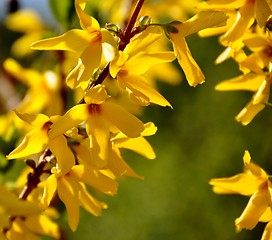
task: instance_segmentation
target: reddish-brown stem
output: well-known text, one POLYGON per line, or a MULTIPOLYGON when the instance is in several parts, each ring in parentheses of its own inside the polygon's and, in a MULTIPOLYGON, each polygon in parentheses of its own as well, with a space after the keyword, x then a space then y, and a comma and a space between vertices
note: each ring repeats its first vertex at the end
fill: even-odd
MULTIPOLYGON (((122 35, 121 37, 120 35, 119 50, 123 51, 127 45, 130 41, 134 27, 140 11, 143 5, 144 1, 145 0, 138 0, 136 4, 132 14, 126 27, 122 35)), ((102 84, 103 82, 109 74, 109 64, 107 64, 97 79, 90 84, 89 88, 91 88, 99 84, 102 84)), ((84 101, 85 100, 81 100, 80 103, 83 103, 84 101)))
POLYGON ((41 176, 45 171, 44 169, 46 165, 49 162, 45 159, 52 154, 50 150, 48 149, 46 149, 43 154, 40 158, 40 160, 37 166, 33 169, 33 173, 30 173, 28 176, 28 180, 26 185, 20 194, 19 199, 21 199, 26 200, 28 196, 32 191, 34 189, 35 189, 40 182, 40 178, 41 176))
POLYGON ((124 31, 122 40, 119 44, 119 50, 121 50, 122 51, 130 41, 131 35, 131 33, 134 27, 139 14, 144 2, 144 0, 138 0, 136 4, 130 19, 124 31))

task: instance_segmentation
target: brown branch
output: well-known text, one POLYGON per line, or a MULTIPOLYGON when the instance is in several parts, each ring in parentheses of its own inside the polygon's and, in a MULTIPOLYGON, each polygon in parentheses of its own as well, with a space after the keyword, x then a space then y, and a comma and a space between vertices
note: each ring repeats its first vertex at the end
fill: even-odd
MULTIPOLYGON (((145 0, 138 0, 136 4, 132 14, 124 31, 122 35, 120 36, 119 36, 121 41, 119 43, 118 49, 122 51, 124 50, 127 45, 130 41, 134 27, 140 11, 143 5, 144 1, 145 0)), ((102 71, 98 78, 90 84, 89 88, 91 88, 99 84, 102 84, 103 82, 109 74, 109 62, 102 71)), ((83 98, 79 103, 83 103, 84 102, 83 98)))
POLYGON ((122 51, 130 41, 131 35, 131 33, 133 29, 139 14, 144 2, 144 0, 138 0, 136 4, 130 19, 127 25, 123 34, 123 36, 122 40, 124 40, 119 43, 119 50, 121 50, 122 51))
POLYGON ((48 162, 46 158, 52 154, 50 150, 48 149, 46 149, 42 155, 41 154, 40 160, 37 166, 37 167, 34 168, 32 173, 29 174, 28 177, 27 183, 23 190, 22 191, 19 196, 19 200, 20 199, 26 200, 28 196, 32 191, 33 189, 37 188, 37 186, 40 182, 41 181, 40 179, 41 175, 45 172, 44 168, 48 162))

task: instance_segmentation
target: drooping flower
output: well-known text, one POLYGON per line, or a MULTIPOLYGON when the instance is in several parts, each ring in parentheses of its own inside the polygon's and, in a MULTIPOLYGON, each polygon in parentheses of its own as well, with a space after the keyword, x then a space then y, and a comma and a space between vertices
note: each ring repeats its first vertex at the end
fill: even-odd
POLYGON ((63 110, 63 103, 60 92, 61 85, 59 76, 55 72, 51 71, 40 72, 36 70, 29 68, 23 68, 19 63, 14 60, 9 58, 5 61, 3 65, 6 71, 17 80, 25 84, 28 88, 25 95, 23 99, 16 108, 18 112, 32 113, 43 112, 46 114, 51 115, 61 114, 63 110))
POLYGON ((197 32, 203 29, 222 26, 226 23, 227 18, 225 14, 219 12, 211 11, 205 11, 199 13, 185 22, 174 22, 163 26, 165 30, 173 45, 174 50, 177 57, 178 61, 184 72, 189 85, 195 86, 204 82, 205 78, 201 70, 193 58, 191 53, 186 42, 185 37, 192 34, 197 32))
POLYGON ((36 41, 40 40, 45 32, 45 27, 37 12, 31 9, 21 9, 13 13, 9 14, 4 20, 4 25, 10 30, 23 33, 24 35, 16 40, 12 45, 11 50, 14 55, 18 57, 23 57, 33 52, 31 48, 31 44, 36 41))
POLYGON ((233 47, 237 42, 241 42, 244 35, 253 24, 255 20, 260 28, 263 28, 270 17, 272 13, 272 5, 270 1, 266 0, 234 0, 230 1, 224 0, 225 1, 219 0, 210 0, 206 2, 202 2, 199 6, 200 9, 211 9, 221 11, 227 14, 227 15, 235 13, 235 22, 228 25, 229 27, 219 41, 225 46, 229 46, 233 47))
POLYGON ((86 123, 86 130, 90 140, 91 148, 93 148, 95 152, 94 157, 104 160, 107 154, 108 144, 111 132, 116 132, 121 131, 127 136, 132 138, 140 136, 141 133, 144 129, 144 124, 139 119, 116 104, 106 101, 109 96, 106 91, 104 85, 98 85, 88 90, 84 98, 85 103, 79 104, 73 107, 56 121, 51 127, 49 134, 50 138, 54 139, 55 137, 65 133, 68 130, 81 124, 86 123))
POLYGON ((118 55, 110 64, 110 73, 112 77, 117 79, 120 87, 127 90, 129 93, 130 98, 137 102, 139 104, 145 106, 149 105, 150 103, 154 103, 163 106, 171 106, 169 102, 158 92, 154 88, 148 84, 147 80, 144 78, 143 74, 147 72, 151 67, 156 65, 160 63, 171 62, 175 59, 174 53, 169 51, 156 51, 149 50, 149 47, 155 42, 162 36, 162 31, 158 28, 153 27, 149 27, 139 34, 133 37, 130 42, 123 51, 119 51, 118 55))
MULTIPOLYGON (((8 230, 11 226, 9 225, 12 223, 10 220, 11 217, 24 217, 33 216, 41 213, 42 210, 39 208, 37 204, 32 202, 21 200, 20 200, 13 194, 4 187, 0 185, 0 192, 2 197, 0 199, 0 226, 1 232, 2 234, 4 229, 8 230)), ((0 236, 1 238, 1 233, 0 236)))
POLYGON ((74 88, 79 87, 86 89, 93 75, 100 66, 102 55, 104 54, 105 59, 108 61, 112 60, 117 49, 117 44, 110 32, 105 29, 101 29, 97 20, 84 12, 86 4, 86 0, 75 0, 75 8, 80 21, 80 25, 82 29, 72 29, 60 36, 42 40, 37 42, 32 45, 32 49, 43 50, 61 50, 70 51, 80 55, 77 66, 70 72, 66 79, 68 86, 74 88))
POLYGON ((9 159, 13 159, 22 158, 36 154, 41 154, 47 147, 53 154, 56 157, 59 168, 63 171, 64 174, 68 172, 75 163, 74 155, 68 146, 66 139, 64 135, 56 135, 53 140, 48 134, 51 126, 57 117, 53 117, 49 118, 48 116, 41 114, 21 114, 17 112, 18 117, 28 123, 32 126, 32 130, 26 135, 22 141, 7 157, 9 159))
POLYGON ((252 229, 256 226, 259 221, 265 221, 268 213, 272 218, 270 207, 271 209, 272 198, 271 194, 272 186, 269 176, 262 168, 255 164, 251 162, 251 158, 249 152, 246 150, 243 159, 244 162, 245 172, 241 173, 229 178, 221 178, 213 179, 209 182, 213 187, 214 192, 218 194, 239 194, 247 196, 251 196, 249 201, 246 207, 240 217, 235 220, 236 227, 239 232, 242 229, 252 229))
POLYGON ((78 225, 79 219, 79 207, 82 206, 86 210, 92 214, 96 216, 101 215, 101 210, 107 207, 105 203, 100 202, 90 195, 90 194, 86 188, 85 184, 89 185, 100 191, 110 195, 114 195, 117 190, 117 185, 115 180, 105 175, 98 170, 86 165, 77 165, 72 167, 70 171, 64 175, 58 168, 52 167, 52 173, 45 182, 44 193, 41 201, 45 208, 49 206, 56 191, 61 201, 65 204, 68 215, 68 223, 71 229, 75 231, 78 225))

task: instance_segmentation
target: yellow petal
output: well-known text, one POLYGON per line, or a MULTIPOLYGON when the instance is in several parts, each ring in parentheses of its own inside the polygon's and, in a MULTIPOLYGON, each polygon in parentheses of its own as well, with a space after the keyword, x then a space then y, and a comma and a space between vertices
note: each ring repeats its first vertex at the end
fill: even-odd
POLYGON ((272 221, 271 221, 268 223, 267 224, 263 232, 261 240, 271 240, 272 238, 272 221))
POLYGON ((240 10, 237 14, 236 21, 229 30, 229 31, 224 34, 220 39, 221 43, 225 46, 229 46, 235 42, 236 41, 241 41, 243 36, 244 36, 245 31, 253 24, 254 20, 254 2, 248 1, 246 3, 240 10))
POLYGON ((272 220, 272 211, 270 206, 268 206, 265 211, 262 215, 259 221, 262 222, 268 222, 272 220))
MULTIPOLYGON (((92 143, 92 147, 95 153, 97 153, 99 158, 105 161, 108 150, 110 131, 109 125, 105 120, 100 114, 94 114, 87 120, 86 125, 86 130, 90 140, 92 143)), ((96 155, 95 158, 97 157, 96 155)))
POLYGON ((112 124, 129 137, 138 137, 144 129, 144 126, 142 122, 136 117, 119 106, 115 104, 108 102, 104 102, 106 103, 101 104, 101 110, 104 117, 112 124))
MULTIPOLYGON (((258 24, 261 28, 265 26, 266 23, 271 16, 272 12, 272 6, 268 4, 267 0, 256 0, 255 3, 255 12, 256 20, 258 24)), ((270 3, 271 5, 271 2, 270 3)))
POLYGON ((112 179, 106 176, 93 168, 89 166, 83 165, 77 165, 72 168, 71 173, 78 181, 83 182, 93 187, 102 192, 112 195, 116 194, 117 190, 117 183, 112 179))
POLYGON ((112 62, 110 62, 110 69, 109 67, 110 75, 114 78, 116 78, 117 75, 123 65, 127 60, 129 57, 130 56, 122 51, 119 51, 118 55, 115 59, 114 58, 112 62))
POLYGON ((260 86, 264 79, 264 76, 257 74, 253 73, 250 73, 243 75, 224 81, 216 85, 215 89, 218 91, 224 91, 243 90, 252 91, 254 92, 258 90, 260 86))
POLYGON ((100 104, 104 102, 104 101, 110 97, 107 93, 107 92, 104 85, 100 85, 100 84, 88 90, 84 97, 85 102, 89 104, 100 104))
POLYGON ((172 33, 174 34, 169 34, 169 36, 173 44, 174 50, 177 56, 178 61, 184 72, 187 80, 190 86, 195 86, 204 82, 205 78, 201 70, 193 58, 185 40, 185 38, 181 37, 177 34, 172 33))
POLYGON ((132 74, 140 75, 144 73, 152 67, 156 65, 161 63, 172 62, 176 57, 174 53, 169 51, 164 51, 166 52, 160 51, 162 52, 156 52, 148 53, 140 52, 133 57, 127 60, 121 70, 125 70, 132 74))
POLYGON ((101 34, 94 36, 94 37, 90 42, 88 46, 82 53, 80 56, 82 63, 81 71, 79 72, 79 76, 76 78, 80 81, 89 81, 91 78, 93 74, 98 68, 100 64, 101 60, 102 50, 101 34))
POLYGON ((68 216, 68 223, 72 231, 75 231, 78 225, 79 221, 79 194, 78 183, 74 182, 71 178, 67 177, 62 177, 58 179, 58 188, 57 186, 58 195, 60 199, 65 205, 68 216))
POLYGON ((84 0, 76 0, 75 2, 75 6, 77 13, 78 16, 80 20, 80 24, 82 28, 83 29, 89 32, 89 33, 95 31, 99 31, 100 29, 100 27, 98 21, 94 18, 90 16, 86 13, 84 11, 86 5, 86 1, 84 0))
POLYGON ((18 57, 23 57, 28 54, 32 53, 33 51, 31 48, 32 43, 37 41, 41 39, 42 37, 42 33, 40 32, 32 32, 34 33, 30 33, 26 34, 15 41, 12 46, 11 50, 14 55, 18 57))
POLYGON ((35 127, 42 128, 46 122, 49 122, 49 117, 43 114, 35 114, 21 113, 17 111, 15 111, 17 116, 24 121, 35 127))
POLYGON ((27 228, 31 230, 32 232, 36 234, 49 236, 59 239, 60 235, 59 229, 57 223, 54 222, 44 215, 38 215, 34 216, 30 216, 25 219, 24 222, 26 224, 27 228))
POLYGON ((79 198, 83 208, 95 216, 100 216, 101 214, 101 208, 105 208, 107 206, 101 203, 89 194, 86 188, 83 184, 79 184, 79 188, 80 192, 79 198))
POLYGON ((46 179, 45 183, 44 190, 41 202, 43 204, 45 208, 49 207, 50 204, 52 200, 57 189, 57 181, 55 175, 56 174, 52 174, 46 179))
POLYGON ((220 27, 225 25, 228 18, 224 13, 216 11, 201 11, 196 15, 188 20, 182 23, 178 24, 170 24, 172 25, 176 27, 177 27, 180 37, 184 37, 192 34, 204 29, 209 28, 216 27, 220 27))
POLYGON ((213 186, 213 191, 218 194, 239 194, 248 196, 254 194, 252 193, 256 192, 261 183, 257 177, 251 174, 243 173, 227 178, 219 178, 213 179, 208 183, 213 186))
POLYGON ((122 75, 118 75, 118 80, 120 87, 124 88, 128 88, 135 96, 140 98, 144 97, 149 103, 152 103, 157 104, 161 106, 167 106, 172 107, 170 103, 157 91, 147 83, 145 79, 141 76, 136 75, 132 74, 120 74, 122 75))
POLYGON ((31 214, 37 214, 41 213, 41 209, 34 202, 30 202, 26 200, 21 200, 17 198, 17 196, 12 193, 2 186, 0 186, 0 193, 2 197, 0 199, 1 210, 1 214, 3 214, 3 211, 10 216, 25 216, 31 214))
POLYGON ((81 52, 89 45, 89 41, 91 37, 87 32, 79 29, 74 29, 68 31, 62 35, 60 36, 50 38, 41 40, 36 42, 32 45, 32 49, 41 50, 65 50, 75 52, 81 52))
POLYGON ((265 108, 265 105, 263 104, 253 104, 253 103, 252 99, 239 113, 236 117, 235 116, 236 121, 240 122, 244 125, 247 125, 253 120, 255 116, 265 108))
POLYGON ((129 149, 140 154, 148 159, 155 159, 156 157, 156 155, 152 147, 146 139, 142 137, 137 137, 139 138, 128 138, 122 141, 115 141, 115 146, 119 148, 124 148, 129 149))
POLYGON ((5 19, 4 23, 7 28, 14 31, 25 32, 33 32, 38 30, 42 30, 44 28, 42 22, 38 13, 31 9, 20 9, 20 10, 8 15, 5 19))
POLYGON ((143 177, 137 174, 122 158, 118 150, 116 148, 115 150, 111 150, 109 155, 108 164, 109 169, 111 170, 116 177, 124 176, 128 176, 136 178, 143 179, 143 177))
POLYGON ((8 156, 7 154, 7 159, 13 159, 26 157, 31 155, 36 154, 41 152, 45 149, 48 142, 48 138, 47 134, 43 131, 39 130, 34 130, 30 132, 25 136, 25 137, 18 147, 12 151, 8 156))
POLYGON ((75 163, 75 159, 73 154, 70 148, 68 147, 66 139, 63 135, 59 135, 59 136, 49 141, 48 147, 56 158, 57 159, 58 169, 60 169, 63 175, 64 175, 69 172, 72 167, 75 163))
POLYGON ((102 45, 103 55, 106 61, 109 62, 111 61, 117 56, 118 52, 118 45, 115 38, 114 37, 109 31, 105 29, 101 29, 102 41, 102 45))
POLYGON ((267 103, 268 99, 269 99, 270 91, 270 85, 271 87, 270 81, 271 83, 270 79, 264 79, 258 90, 254 95, 252 101, 253 99, 253 104, 256 104, 267 103))
POLYGON ((51 127, 51 129, 48 134, 50 139, 52 139, 58 136, 59 135, 64 134, 67 130, 71 129, 79 124, 84 122, 88 117, 89 116, 88 112, 88 108, 86 104, 80 104, 75 106, 68 111, 55 122, 53 124, 51 127))
POLYGON ((157 26, 149 26, 148 28, 143 31, 139 34, 136 35, 130 39, 130 43, 128 44, 124 50, 124 52, 130 56, 131 57, 136 54, 143 51, 146 51, 147 48, 156 41, 162 36, 162 30, 157 26))
POLYGON ((245 151, 243 158, 245 168, 249 170, 251 173, 257 177, 259 181, 266 181, 268 179, 268 175, 266 173, 262 168, 255 164, 251 162, 251 157, 248 151, 245 151))
POLYGON ((263 188, 255 192, 250 199, 246 207, 243 212, 239 218, 235 220, 235 223, 238 231, 242 230, 243 229, 248 229, 250 230, 254 228, 259 221, 259 220, 261 216, 265 211, 268 206, 268 193, 267 188, 263 188))

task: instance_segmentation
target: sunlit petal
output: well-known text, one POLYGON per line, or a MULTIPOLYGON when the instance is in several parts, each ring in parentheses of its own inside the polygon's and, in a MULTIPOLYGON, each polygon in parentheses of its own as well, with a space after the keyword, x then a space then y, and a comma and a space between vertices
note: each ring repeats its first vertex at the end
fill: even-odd
POLYGON ((111 123, 114 125, 121 131, 129 137, 138 137, 144 129, 144 126, 142 122, 136 117, 119 106, 115 104, 108 102, 104 102, 106 103, 101 104, 101 108, 103 116, 111 123))
POLYGON ((184 72, 189 85, 194 86, 195 86, 204 82, 206 80, 205 79, 204 75, 199 67, 193 58, 191 53, 184 38, 178 35, 173 33, 174 34, 169 34, 169 36, 173 44, 174 50, 177 56, 178 61, 184 72))
POLYGON ((46 39, 41 40, 36 42, 32 45, 32 49, 41 50, 65 50, 75 52, 82 52, 89 44, 90 35, 86 32, 82 30, 78 29, 72 29, 63 34, 63 35, 46 39))
POLYGON ((259 220, 261 216, 265 211, 268 205, 268 193, 267 188, 263 188, 255 192, 250 199, 246 207, 243 212, 239 218, 235 220, 235 223, 238 231, 242 230, 243 229, 248 229, 250 230, 254 228, 259 221, 259 220))
POLYGON ((59 135, 64 134, 67 130, 71 129, 81 123, 85 121, 88 117, 88 109, 86 104, 80 104, 78 105, 77 105, 72 108, 56 121, 51 127, 51 129, 48 134, 50 135, 48 136, 52 139, 59 135))
POLYGON ((218 194, 239 194, 248 196, 253 194, 263 182, 264 181, 258 181, 257 177, 251 174, 243 173, 227 178, 219 178, 213 179, 209 182, 213 187, 213 191, 218 194))
POLYGON ((64 178, 65 177, 62 177, 58 179, 58 187, 57 189, 59 198, 65 205, 68 216, 68 223, 72 231, 75 231, 78 225, 79 219, 79 193, 78 184, 68 177, 64 178))
POLYGON ((85 183, 93 187, 102 192, 112 195, 116 194, 117 190, 117 183, 112 179, 106 176, 93 168, 89 166, 83 165, 77 165, 72 168, 71 173, 72 175, 80 181, 85 183))
POLYGON ((55 138, 49 142, 48 147, 56 158, 57 159, 58 169, 60 169, 63 175, 69 172, 72 167, 75 163, 75 159, 73 154, 70 148, 68 147, 66 139, 63 135, 59 135, 59 136, 55 138))

